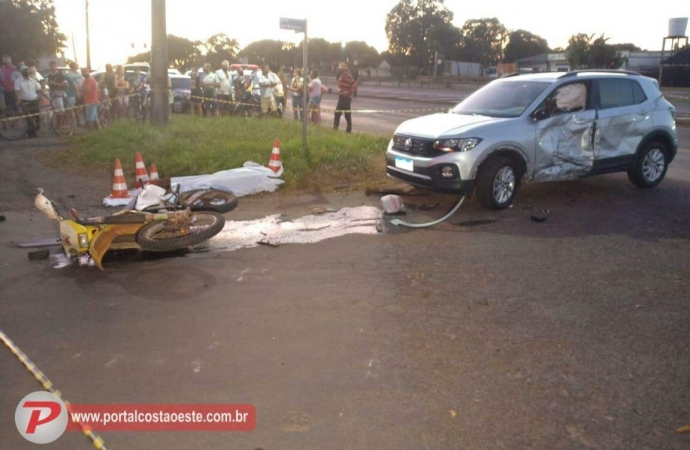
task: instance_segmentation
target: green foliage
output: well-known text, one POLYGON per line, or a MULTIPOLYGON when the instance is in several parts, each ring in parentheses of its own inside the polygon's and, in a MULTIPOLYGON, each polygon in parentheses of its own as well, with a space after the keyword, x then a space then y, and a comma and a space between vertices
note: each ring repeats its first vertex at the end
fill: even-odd
POLYGON ((288 67, 294 65, 297 54, 297 49, 293 44, 275 40, 262 40, 251 43, 240 52, 238 56, 248 58, 249 62, 257 65, 269 64, 273 70, 277 71, 279 67, 284 66, 288 67))
POLYGON ((404 55, 422 67, 430 67, 433 63, 434 52, 438 50, 450 51, 454 43, 449 41, 460 35, 448 32, 454 14, 446 7, 443 0, 401 0, 387 15, 385 28, 389 44, 389 52, 395 55, 404 55))
POLYGON ((504 62, 515 62, 516 60, 541 54, 550 52, 551 51, 546 40, 525 30, 522 29, 511 32, 508 38, 508 43, 505 48, 504 57, 504 62))
POLYGON ((143 123, 123 120, 96 132, 72 136, 68 150, 54 155, 57 164, 76 165, 102 172, 106 180, 117 157, 125 164, 125 173, 133 172, 134 153, 139 151, 147 162, 155 163, 163 176, 199 175, 239 167, 248 160, 267 165, 272 149, 273 141, 277 136, 281 143, 281 155, 285 171, 286 188, 326 188, 345 183, 356 183, 374 179, 385 180, 385 151, 389 138, 377 137, 362 133, 347 134, 324 127, 309 127, 308 132, 310 157, 306 157, 302 149, 302 124, 291 120, 249 120, 229 117, 204 119, 187 116, 173 117, 167 128, 155 128, 143 123))
POLYGON ((462 28, 462 34, 464 38, 463 48, 461 53, 463 60, 467 61, 480 63, 484 67, 486 67, 498 64, 503 58, 503 50, 504 44, 508 37, 508 31, 497 18, 483 18, 483 19, 467 20, 462 28))
POLYGON ((53 0, 1 0, 0 5, 0 54, 10 54, 16 62, 20 59, 26 60, 43 56, 54 55, 63 48, 66 37, 59 30, 56 20, 53 0))
POLYGON ((569 45, 566 51, 569 64, 572 69, 617 69, 624 63, 625 59, 620 56, 616 47, 606 43, 610 39, 602 35, 595 39, 594 34, 590 35, 580 33, 569 38, 569 45))
POLYGON ((214 69, 220 68, 222 61, 225 60, 232 61, 236 59, 239 49, 239 44, 236 39, 232 39, 223 33, 219 33, 210 37, 207 41, 202 44, 202 48, 206 51, 204 60, 211 64, 214 69))

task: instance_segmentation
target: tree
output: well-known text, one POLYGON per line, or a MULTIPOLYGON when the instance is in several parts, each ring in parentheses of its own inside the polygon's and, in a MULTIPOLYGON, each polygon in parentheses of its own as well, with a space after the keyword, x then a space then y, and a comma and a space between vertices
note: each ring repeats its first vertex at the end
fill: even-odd
POLYGON ((641 51, 641 48, 631 43, 624 43, 620 44, 612 44, 611 47, 612 47, 617 51, 624 51, 637 52, 641 51))
POLYGON ((594 35, 588 35, 580 32, 579 34, 571 36, 568 42, 568 46, 566 50, 568 63, 572 70, 583 68, 587 68, 589 64, 589 50, 591 43, 591 41, 594 35))
POLYGON ((12 55, 15 60, 37 58, 41 56, 54 55, 63 48, 66 38, 59 30, 55 15, 55 8, 52 0, 0 0, 0 53, 12 55))
POLYGON ((346 43, 344 51, 347 57, 354 63, 355 59, 358 63, 358 67, 364 69, 377 66, 380 64, 381 60, 379 53, 375 48, 362 41, 353 41, 346 43))
POLYGON ((399 54, 408 56, 421 67, 429 67, 432 63, 434 50, 438 50, 440 34, 435 29, 448 27, 453 19, 453 13, 446 8, 443 0, 402 0, 390 11, 387 16, 385 29, 389 43, 389 50, 391 54, 399 54))
POLYGON ((194 64, 197 59, 201 56, 201 49, 202 43, 199 41, 191 41, 191 40, 173 35, 168 35, 168 55, 169 63, 176 67, 187 68, 194 64))
POLYGON ((589 68, 618 69, 623 64, 624 60, 618 53, 614 46, 607 44, 607 41, 611 38, 605 38, 603 33, 602 35, 593 41, 589 50, 589 68))
POLYGON ((525 30, 522 29, 511 32, 508 38, 508 42, 505 48, 504 57, 504 62, 515 62, 516 60, 549 52, 551 51, 546 40, 525 30))
POLYGON ((467 61, 480 63, 484 68, 499 63, 503 58, 503 47, 507 37, 507 31, 497 18, 484 18, 484 19, 467 20, 462 28, 463 42, 462 57, 467 61))
POLYGON ((595 69, 599 68, 616 69, 620 67, 624 61, 614 46, 607 44, 608 39, 603 34, 594 40, 594 34, 590 35, 581 33, 570 37, 567 51, 568 62, 572 69, 595 69))
POLYGON ((244 48, 239 54, 240 57, 246 57, 250 63, 260 65, 269 64, 271 68, 277 71, 280 66, 289 66, 294 64, 294 58, 297 52, 294 44, 276 40, 262 40, 253 42, 244 48))
POLYGON ((223 60, 233 61, 236 59, 239 49, 239 44, 236 39, 232 39, 223 33, 219 33, 212 36, 200 46, 205 52, 205 56, 206 62, 210 63, 214 69, 218 69, 220 67, 223 60))

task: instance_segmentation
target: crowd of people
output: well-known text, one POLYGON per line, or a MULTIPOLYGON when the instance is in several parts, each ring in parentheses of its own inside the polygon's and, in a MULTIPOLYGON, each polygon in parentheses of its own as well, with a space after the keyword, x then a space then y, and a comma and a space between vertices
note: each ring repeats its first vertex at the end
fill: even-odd
MULTIPOLYGON (((40 123, 39 116, 42 108, 52 108, 53 112, 67 110, 77 125, 81 125, 82 119, 87 128, 99 128, 98 108, 101 103, 108 101, 113 118, 128 117, 134 112, 142 111, 147 100, 148 84, 147 76, 137 65, 133 69, 135 74, 126 74, 123 65, 116 68, 107 63, 105 72, 98 82, 86 68, 80 69, 76 63, 69 63, 69 70, 59 70, 55 62, 50 62, 50 71, 45 78, 37 71, 35 59, 13 65, 10 55, 4 55, 0 72, 0 84, 3 90, 3 101, 0 105, 0 112, 17 114, 22 113, 31 115, 28 125, 28 136, 36 136, 40 123)), ((307 82, 307 97, 304 96, 304 79, 302 69, 298 68, 289 71, 282 67, 276 73, 267 65, 247 74, 240 68, 235 72, 230 70, 230 61, 223 61, 220 68, 214 71, 208 62, 199 70, 194 67, 191 71, 191 92, 190 101, 192 115, 203 117, 236 115, 249 107, 260 109, 262 117, 282 117, 285 110, 291 107, 294 120, 302 120, 305 113, 314 124, 321 124, 321 96, 328 91, 320 79, 318 69, 311 70, 307 82), (291 101, 288 107, 288 97, 291 101)), ((339 96, 332 128, 338 130, 343 113, 347 123, 346 132, 352 132, 351 104, 357 92, 357 83, 345 62, 338 65, 337 84, 339 96)), ((168 95, 171 110, 173 102, 173 94, 169 84, 168 95)))
MULTIPOLYGON (((193 68, 190 75, 192 79, 191 100, 192 115, 202 117, 221 116, 237 114, 254 105, 260 108, 262 117, 280 117, 288 107, 287 100, 290 96, 294 120, 302 120, 305 110, 312 123, 321 124, 321 96, 328 91, 320 79, 318 69, 310 71, 307 88, 307 98, 304 97, 304 79, 302 69, 298 68, 289 71, 282 67, 276 72, 272 71, 269 65, 265 65, 260 69, 247 74, 240 67, 234 75, 230 70, 230 61, 223 61, 220 68, 214 72, 211 64, 207 63, 200 69, 193 68), (287 77, 291 71, 292 79, 287 77)), ((334 117, 333 128, 338 130, 343 113, 347 123, 346 132, 352 132, 351 103, 357 92, 357 83, 345 62, 338 66, 337 82, 339 95, 338 105, 334 117)))
POLYGON ((45 77, 37 70, 36 61, 32 59, 27 62, 21 61, 15 66, 9 55, 4 55, 0 69, 0 82, 3 92, 0 108, 2 116, 27 114, 27 137, 36 137, 41 124, 41 115, 49 116, 46 111, 59 112, 65 111, 77 126, 83 123, 88 128, 99 128, 98 107, 102 99, 103 89, 91 75, 90 71, 85 68, 80 69, 76 63, 70 63, 68 71, 59 70, 56 61, 50 62, 50 70, 45 77))

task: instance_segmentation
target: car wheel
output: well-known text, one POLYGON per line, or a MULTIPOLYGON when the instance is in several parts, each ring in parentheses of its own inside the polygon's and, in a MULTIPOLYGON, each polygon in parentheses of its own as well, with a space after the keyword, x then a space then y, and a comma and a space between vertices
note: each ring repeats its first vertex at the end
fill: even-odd
POLYGON ((668 169, 668 151, 665 145, 661 142, 654 141, 646 144, 639 152, 634 165, 628 172, 628 179, 639 188, 652 188, 658 185, 664 178, 668 169))
POLYGON ((499 210, 507 208, 512 202, 516 194, 518 186, 517 169, 514 163, 511 159, 504 157, 492 157, 482 164, 478 173, 475 187, 477 198, 480 204, 488 209, 499 210))

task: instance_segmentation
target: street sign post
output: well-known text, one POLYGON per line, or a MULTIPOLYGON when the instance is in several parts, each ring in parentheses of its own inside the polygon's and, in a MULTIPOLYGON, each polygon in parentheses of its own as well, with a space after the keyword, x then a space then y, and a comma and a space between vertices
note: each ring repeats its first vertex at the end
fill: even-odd
POLYGON ((307 134, 308 111, 307 107, 308 103, 308 50, 307 19, 302 19, 280 18, 280 29, 294 30, 296 33, 300 32, 304 32, 303 47, 303 88, 302 105, 300 105, 302 109, 302 125, 303 151, 308 157, 307 134))
POLYGON ((305 32, 306 30, 307 23, 306 19, 298 19, 284 18, 280 18, 280 29, 294 30, 296 32, 305 32))

